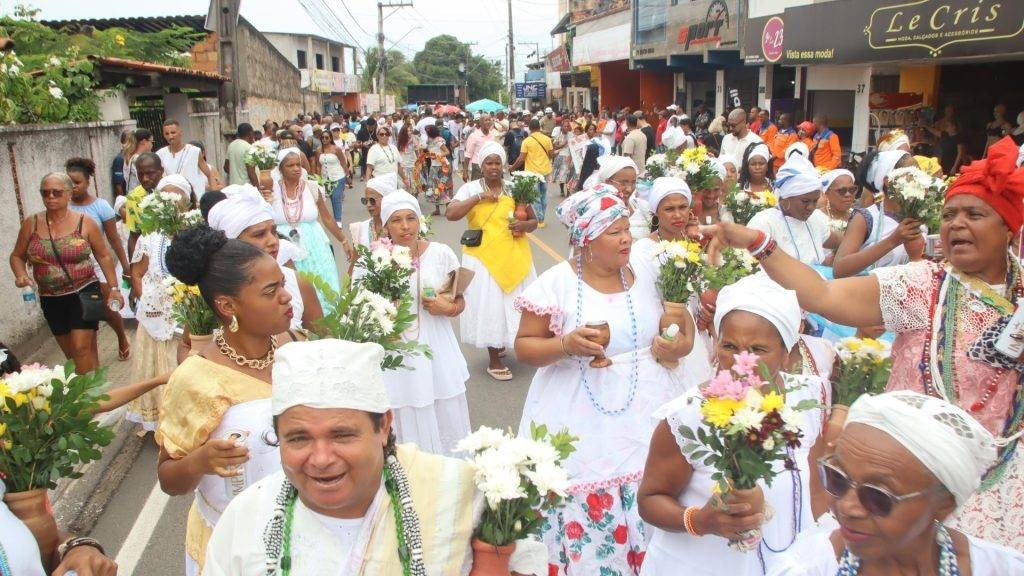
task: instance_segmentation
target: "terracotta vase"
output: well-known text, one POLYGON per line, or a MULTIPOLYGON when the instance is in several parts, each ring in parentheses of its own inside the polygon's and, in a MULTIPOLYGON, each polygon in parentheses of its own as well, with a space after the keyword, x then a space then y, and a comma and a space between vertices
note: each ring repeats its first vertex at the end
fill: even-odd
POLYGON ((698 329, 706 331, 710 326, 713 319, 703 312, 703 308, 707 307, 713 310, 716 307, 719 290, 709 288, 709 289, 700 294, 699 300, 702 310, 697 319, 698 329))
MULTIPOLYGON (((517 203, 513 215, 516 221, 524 222, 528 220, 529 216, 528 205, 521 203, 517 203)), ((513 237, 520 237, 524 235, 522 232, 513 232, 513 237)))
POLYGON ((848 406, 836 404, 831 407, 831 411, 829 419, 827 423, 825 434, 826 446, 825 444, 826 453, 829 454, 833 452, 836 439, 844 427, 848 412, 848 406))
POLYGON ((273 183, 271 174, 273 169, 261 169, 259 172, 259 185, 260 189, 272 189, 273 183))
POLYGON ((197 355, 213 338, 213 334, 200 335, 190 334, 189 339, 191 344, 190 347, 189 356, 197 355))
MULTIPOLYGON (((672 324, 682 327, 684 323, 688 321, 687 316, 686 305, 682 303, 668 302, 663 302, 664 311, 661 317, 659 325, 659 334, 664 334, 666 329, 672 324)), ((678 367, 680 362, 677 360, 658 360, 658 363, 668 369, 672 370, 678 367)))
POLYGON ((5 493, 4 501, 13 515, 23 522, 33 535, 38 545, 41 560, 46 572, 49 573, 54 555, 59 543, 58 530, 48 498, 47 489, 37 489, 21 492, 5 493))
POLYGON ((474 537, 471 544, 473 552, 473 565, 469 575, 474 576, 510 576, 510 558, 516 547, 515 543, 503 546, 497 546, 485 542, 474 537))

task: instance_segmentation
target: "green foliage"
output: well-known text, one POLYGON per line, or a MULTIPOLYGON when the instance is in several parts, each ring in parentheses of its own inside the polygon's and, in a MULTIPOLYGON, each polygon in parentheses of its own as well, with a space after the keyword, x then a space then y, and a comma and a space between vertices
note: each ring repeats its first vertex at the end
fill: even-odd
POLYGON ((727 286, 733 284, 739 280, 758 271, 760 265, 745 251, 726 247, 722 252, 722 260, 718 266, 708 266, 705 270, 704 277, 709 289, 718 291, 727 286))
POLYGON ((100 97, 95 90, 95 81, 92 74, 94 65, 89 61, 78 58, 77 48, 70 48, 63 57, 50 56, 39 70, 29 72, 19 54, 11 52, 0 57, 0 124, 23 123, 45 123, 91 121, 98 118, 100 97))
MULTIPOLYGON (((395 95, 400 104, 406 100, 408 86, 419 82, 412 64, 407 60, 405 54, 397 50, 390 50, 385 52, 386 58, 386 70, 387 74, 385 92, 395 95)), ((361 89, 365 92, 374 92, 374 80, 377 76, 380 60, 378 56, 379 52, 377 48, 370 48, 366 51, 365 64, 361 79, 361 89)))
POLYGON ((470 46, 449 35, 440 35, 428 40, 421 51, 417 53, 413 60, 414 70, 421 83, 432 84, 456 84, 462 86, 466 79, 459 70, 459 64, 466 65, 468 55, 468 100, 473 101, 484 98, 497 99, 504 86, 504 80, 498 64, 482 56, 470 54, 470 46))

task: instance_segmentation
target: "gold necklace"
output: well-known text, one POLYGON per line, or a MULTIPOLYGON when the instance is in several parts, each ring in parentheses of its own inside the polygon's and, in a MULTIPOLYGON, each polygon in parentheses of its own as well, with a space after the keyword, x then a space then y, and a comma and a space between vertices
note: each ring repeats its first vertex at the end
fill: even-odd
POLYGON ((226 357, 235 362, 238 366, 250 368, 256 370, 264 370, 272 365, 274 360, 277 343, 275 335, 270 337, 270 348, 266 355, 262 358, 254 359, 248 359, 237 352, 225 341, 223 329, 216 329, 214 332, 215 342, 220 352, 226 357))

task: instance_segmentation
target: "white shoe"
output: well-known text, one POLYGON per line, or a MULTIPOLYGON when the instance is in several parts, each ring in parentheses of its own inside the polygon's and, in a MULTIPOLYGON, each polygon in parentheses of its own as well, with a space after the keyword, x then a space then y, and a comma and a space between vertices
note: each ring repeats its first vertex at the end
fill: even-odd
POLYGON ((342 222, 340 221, 336 221, 336 225, 340 228, 342 228, 342 222))

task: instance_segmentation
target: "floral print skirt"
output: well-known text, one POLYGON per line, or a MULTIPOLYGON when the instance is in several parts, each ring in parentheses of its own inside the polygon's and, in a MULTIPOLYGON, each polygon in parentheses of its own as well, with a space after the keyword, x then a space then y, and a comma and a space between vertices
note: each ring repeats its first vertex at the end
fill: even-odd
POLYGON ((639 515, 636 499, 641 476, 636 474, 604 482, 573 487, 560 506, 549 511, 542 528, 542 538, 548 549, 549 561, 548 576, 626 576, 639 574, 646 550, 645 525, 639 515))

